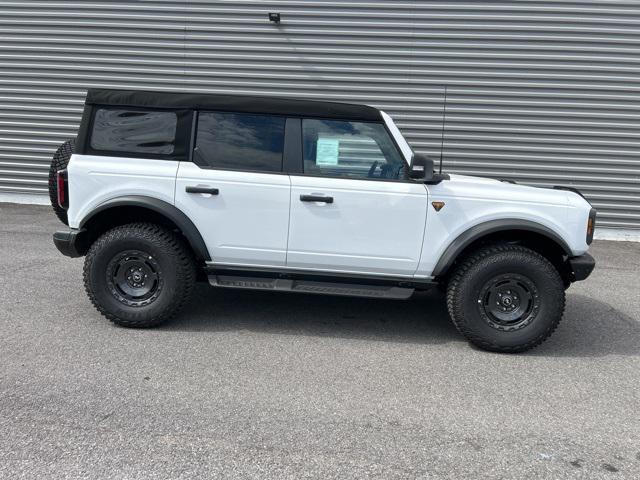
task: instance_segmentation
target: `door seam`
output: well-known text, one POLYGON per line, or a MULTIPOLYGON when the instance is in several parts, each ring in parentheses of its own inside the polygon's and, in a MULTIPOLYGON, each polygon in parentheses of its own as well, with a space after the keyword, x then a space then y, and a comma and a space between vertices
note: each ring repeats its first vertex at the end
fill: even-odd
POLYGON ((288 264, 288 254, 289 250, 288 250, 291 226, 291 222, 292 200, 292 184, 291 175, 287 175, 289 180, 289 193, 290 191, 289 200, 289 210, 288 217, 287 232, 285 252, 285 266, 289 265, 288 264))
POLYGON ((431 192, 429 190, 426 185, 424 185, 426 194, 425 204, 426 202, 425 215, 425 222, 423 230, 422 238, 422 242, 420 248, 420 253, 417 264, 416 269, 413 273, 414 278, 418 273, 422 263, 422 256, 423 256, 428 233, 429 207, 429 200, 431 196, 431 192))

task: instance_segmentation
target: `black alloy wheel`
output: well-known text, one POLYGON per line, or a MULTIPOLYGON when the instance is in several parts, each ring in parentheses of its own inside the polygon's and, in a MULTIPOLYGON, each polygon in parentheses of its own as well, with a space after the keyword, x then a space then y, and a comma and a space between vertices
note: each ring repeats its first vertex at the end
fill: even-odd
POLYGON ((107 266, 107 283, 113 296, 124 304, 133 307, 140 307, 152 303, 162 292, 163 283, 161 268, 157 260, 149 253, 138 250, 126 250, 114 256, 107 266))
POLYGON ((492 327, 501 330, 513 330, 525 327, 534 320, 540 309, 540 299, 537 287, 527 276, 516 274, 502 274, 491 279, 483 285, 478 296, 478 304, 482 318, 492 327))

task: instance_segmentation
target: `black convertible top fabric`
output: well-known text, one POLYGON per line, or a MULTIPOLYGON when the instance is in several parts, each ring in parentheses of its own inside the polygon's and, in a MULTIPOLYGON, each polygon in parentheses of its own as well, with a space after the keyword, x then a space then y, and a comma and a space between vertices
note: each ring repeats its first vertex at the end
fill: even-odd
POLYGON ((128 90, 103 89, 89 89, 85 103, 95 105, 182 109, 196 109, 253 113, 260 113, 366 121, 381 121, 382 117, 379 110, 373 107, 363 105, 271 97, 262 97, 218 94, 180 93, 128 90))

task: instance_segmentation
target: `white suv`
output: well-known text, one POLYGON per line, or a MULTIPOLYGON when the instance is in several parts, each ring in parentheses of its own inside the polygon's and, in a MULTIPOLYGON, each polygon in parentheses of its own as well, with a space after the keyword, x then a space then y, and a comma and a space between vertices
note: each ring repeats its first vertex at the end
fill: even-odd
POLYGON ((126 327, 152 327, 172 317, 186 301, 197 279, 207 280, 213 286, 406 300, 415 291, 443 285, 450 314, 458 330, 481 349, 509 352, 523 351, 541 343, 554 331, 563 314, 566 288, 574 281, 585 279, 594 268, 594 259, 586 253, 593 236, 596 210, 576 191, 566 188, 536 188, 490 179, 433 173, 433 161, 413 152, 388 114, 370 106, 278 98, 113 90, 89 90, 77 139, 61 145, 51 165, 50 188, 56 213, 71 229, 54 233, 54 243, 63 254, 74 257, 86 255, 84 270, 85 289, 96 308, 111 321, 126 327))

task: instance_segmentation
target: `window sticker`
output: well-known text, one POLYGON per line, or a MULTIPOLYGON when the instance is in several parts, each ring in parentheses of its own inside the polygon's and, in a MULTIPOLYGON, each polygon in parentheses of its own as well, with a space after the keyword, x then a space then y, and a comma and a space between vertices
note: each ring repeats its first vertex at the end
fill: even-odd
POLYGON ((339 139, 333 138, 320 137, 317 141, 316 154, 316 165, 338 165, 339 145, 339 139))

